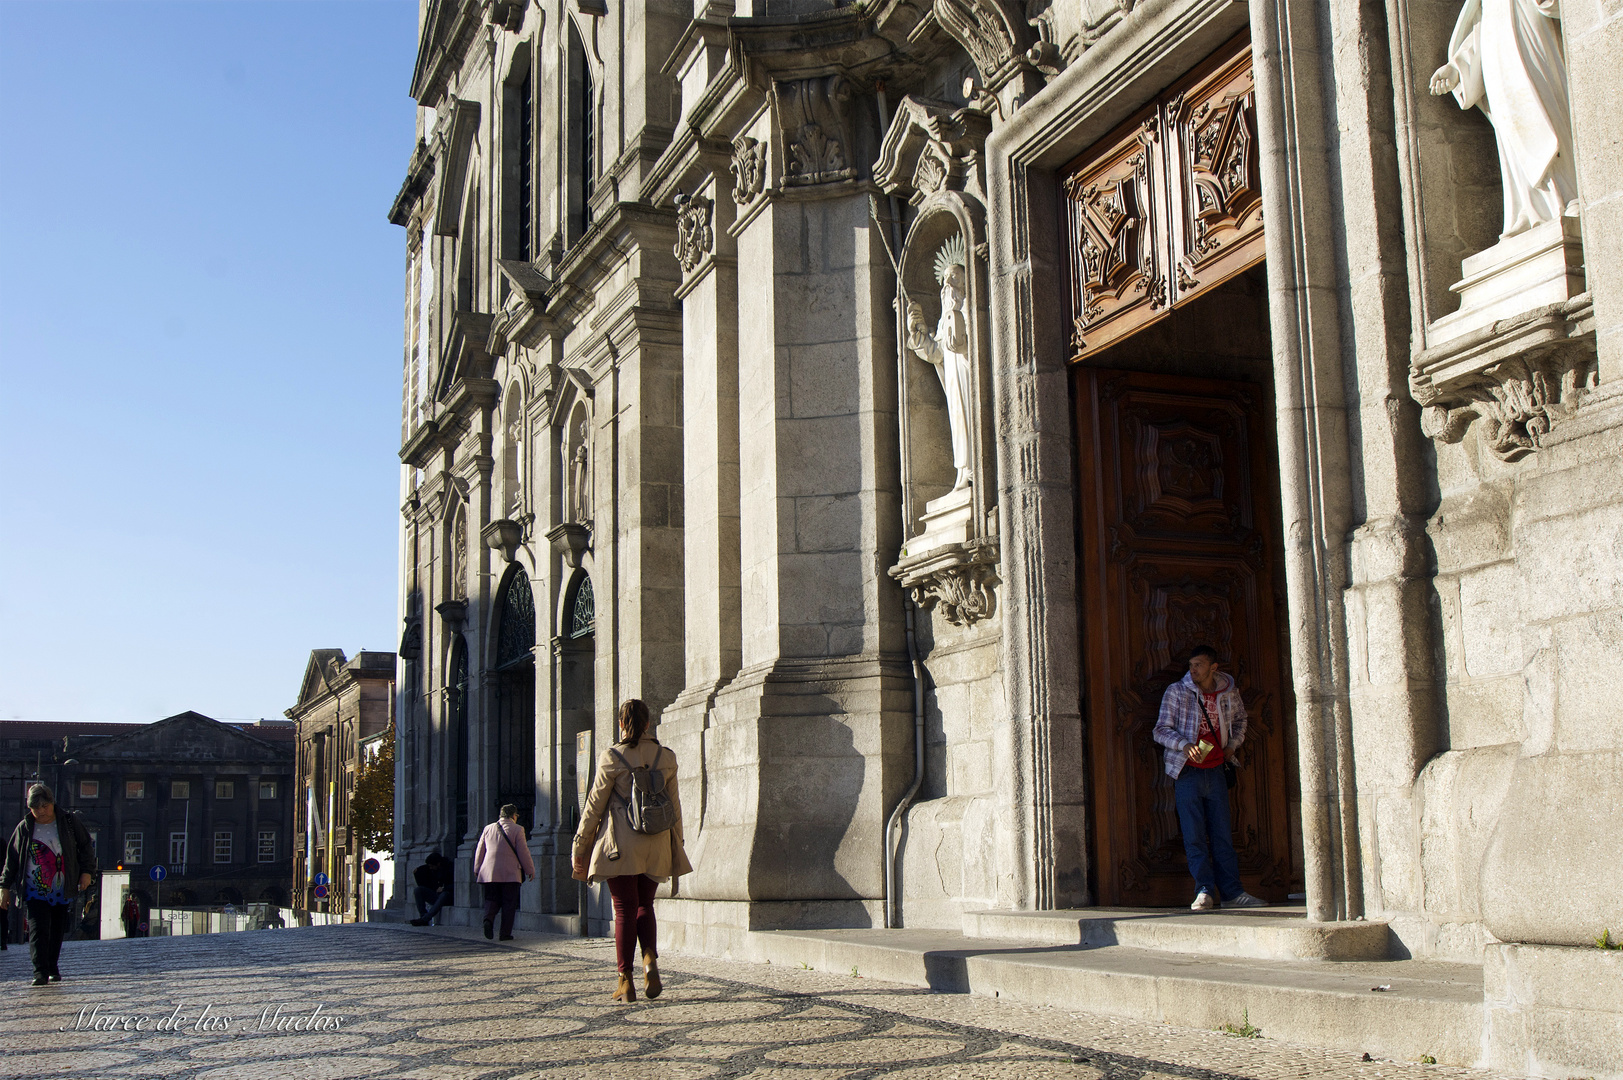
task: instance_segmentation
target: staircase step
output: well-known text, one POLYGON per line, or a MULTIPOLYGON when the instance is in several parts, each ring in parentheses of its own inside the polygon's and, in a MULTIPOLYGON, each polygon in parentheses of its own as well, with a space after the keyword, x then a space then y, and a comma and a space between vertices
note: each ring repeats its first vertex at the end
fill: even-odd
POLYGON ((1387 923, 1378 921, 1309 922, 1300 906, 1192 912, 1186 908, 1165 910, 1092 908, 1049 911, 990 910, 965 912, 962 920, 965 937, 1025 941, 1064 946, 1121 946, 1158 951, 1226 957, 1277 960, 1380 961, 1390 956, 1387 923))
POLYGON ((1412 960, 1334 963, 1211 956, 1123 946, 1063 946, 967 937, 944 930, 749 931, 740 958, 846 973, 954 993, 970 993, 1097 1014, 1212 1029, 1249 1022, 1267 1038, 1368 1053, 1381 1058, 1412 1061, 1429 1054, 1444 1064, 1474 1065, 1482 1055, 1483 969, 1478 965, 1412 960))

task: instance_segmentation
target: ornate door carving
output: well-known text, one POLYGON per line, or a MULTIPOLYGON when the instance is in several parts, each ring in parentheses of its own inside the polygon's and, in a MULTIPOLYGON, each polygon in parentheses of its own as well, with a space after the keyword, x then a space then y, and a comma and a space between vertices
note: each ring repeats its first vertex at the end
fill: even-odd
POLYGON ((1242 34, 1066 168, 1064 177, 1074 356, 1089 354, 1138 330, 1262 260, 1264 248, 1254 85, 1248 36, 1242 34))
POLYGON ((1184 674, 1189 650, 1202 642, 1216 646, 1239 684, 1251 718, 1233 805, 1235 838, 1243 881, 1255 895, 1282 902, 1293 888, 1288 813, 1291 702, 1281 666, 1275 580, 1278 496, 1269 454, 1271 429, 1259 389, 1246 383, 1073 367, 1076 390, 1082 549, 1079 575, 1083 609, 1085 710, 1095 832, 1095 885, 1101 905, 1166 906, 1186 905, 1192 896, 1171 786, 1152 736, 1164 687, 1184 674))

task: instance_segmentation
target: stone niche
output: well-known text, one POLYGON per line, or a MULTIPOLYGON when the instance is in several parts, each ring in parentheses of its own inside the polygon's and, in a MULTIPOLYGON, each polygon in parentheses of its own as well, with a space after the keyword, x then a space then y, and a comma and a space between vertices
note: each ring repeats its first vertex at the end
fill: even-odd
POLYGON ((994 615, 999 562, 995 503, 995 450, 992 437, 983 163, 981 153, 991 123, 981 111, 909 96, 902 101, 884 141, 874 177, 889 198, 874 201, 874 217, 896 259, 899 408, 904 546, 891 573, 923 609, 940 611, 949 623, 965 626, 994 615), (914 211, 903 229, 901 200, 914 211))
POLYGON ((1593 304, 1588 290, 1577 201, 1575 147, 1559 10, 1519 0, 1507 5, 1462 4, 1451 26, 1433 17, 1413 23, 1408 61, 1400 66, 1401 76, 1426 89, 1403 108, 1409 212, 1418 258, 1417 326, 1409 381, 1428 437, 1455 443, 1480 419, 1483 443, 1499 458, 1512 462, 1537 450, 1554 425, 1571 416, 1597 380, 1593 304), (1486 243, 1493 223, 1500 225, 1496 243, 1486 243))

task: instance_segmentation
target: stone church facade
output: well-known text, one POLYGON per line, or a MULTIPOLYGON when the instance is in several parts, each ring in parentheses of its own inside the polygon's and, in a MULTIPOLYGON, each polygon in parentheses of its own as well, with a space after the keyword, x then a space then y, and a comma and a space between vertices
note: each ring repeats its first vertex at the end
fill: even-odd
POLYGON ((413 85, 420 139, 389 217, 407 231, 398 724, 401 873, 434 847, 456 856, 465 918, 472 840, 504 801, 519 804, 541 875, 524 889, 520 925, 541 929, 578 910, 566 860, 580 786, 575 753, 605 746, 618 700, 644 697, 679 757, 693 875, 664 890, 662 930, 675 945, 723 952, 750 929, 894 925, 957 928, 972 910, 1183 906, 1192 892, 1152 726, 1162 690, 1201 642, 1224 654, 1254 717, 1234 806, 1245 887, 1319 921, 1384 920, 1394 953, 1484 965, 1484 1062, 1537 1071, 1581 1062, 1542 1037, 1572 985, 1606 986, 1618 967, 1592 940, 1623 922, 1616 826, 1623 799, 1623 744, 1610 690, 1623 648, 1623 154, 1613 108, 1623 32, 1605 0, 1353 4, 1281 0, 942 0, 662 2, 424 0, 413 85))

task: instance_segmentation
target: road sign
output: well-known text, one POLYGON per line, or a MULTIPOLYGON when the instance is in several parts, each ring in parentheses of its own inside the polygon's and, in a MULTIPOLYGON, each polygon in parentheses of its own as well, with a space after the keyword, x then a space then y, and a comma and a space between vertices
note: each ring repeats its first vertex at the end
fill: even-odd
POLYGON ((380 870, 381 866, 379 859, 368 857, 363 864, 364 871, 369 874, 375 874, 380 870))
POLYGON ((327 885, 330 879, 324 872, 318 872, 312 880, 318 886, 323 886, 327 885))
POLYGON ((328 894, 328 887, 324 884, 317 884, 314 890, 314 895, 319 899, 325 899, 328 894))
POLYGON ((164 866, 160 865, 155 865, 150 868, 149 875, 150 879, 155 882, 160 882, 167 876, 167 872, 164 866))

